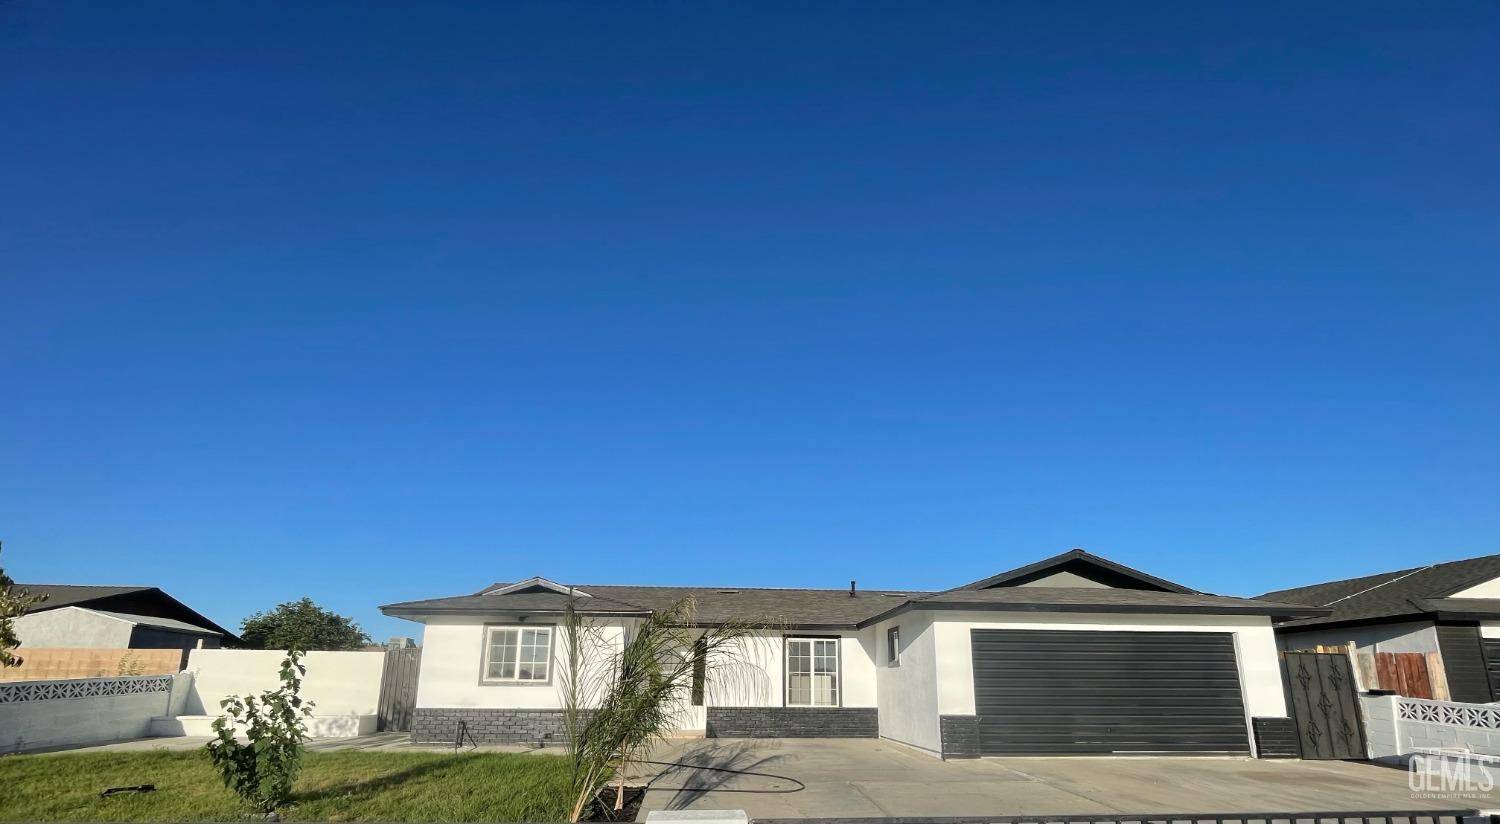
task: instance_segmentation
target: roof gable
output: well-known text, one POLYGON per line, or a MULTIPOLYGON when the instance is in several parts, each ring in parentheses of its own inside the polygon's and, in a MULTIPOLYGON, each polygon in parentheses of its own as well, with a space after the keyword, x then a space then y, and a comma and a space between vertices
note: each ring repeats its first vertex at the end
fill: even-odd
POLYGON ((507 595, 514 594, 551 593, 566 595, 570 597, 593 597, 588 593, 567 585, 561 584, 539 576, 534 576, 523 581, 508 584, 498 583, 478 594, 485 595, 507 595))
POLYGON ((956 588, 958 590, 981 590, 1002 587, 1036 586, 1072 588, 1091 587, 1183 593, 1196 593, 1192 589, 1145 573, 1079 549, 1075 549, 956 588))

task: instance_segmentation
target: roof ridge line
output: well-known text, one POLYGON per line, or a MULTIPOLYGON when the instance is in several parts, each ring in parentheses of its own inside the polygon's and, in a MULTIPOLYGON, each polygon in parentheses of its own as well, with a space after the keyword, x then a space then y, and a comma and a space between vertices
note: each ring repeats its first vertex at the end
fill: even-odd
POLYGON ((1406 573, 1382 582, 1373 586, 1333 600, 1321 605, 1327 607, 1344 600, 1358 596, 1367 593, 1391 583, 1404 579, 1416 574, 1434 568, 1440 564, 1429 564, 1429 565, 1412 570, 1406 573))

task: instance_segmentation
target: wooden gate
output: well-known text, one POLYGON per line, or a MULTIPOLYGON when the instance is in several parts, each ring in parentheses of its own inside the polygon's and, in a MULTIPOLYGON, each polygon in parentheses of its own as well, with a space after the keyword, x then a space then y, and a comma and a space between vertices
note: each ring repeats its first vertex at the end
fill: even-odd
POLYGON ((1303 759, 1363 759, 1367 757, 1364 733, 1350 660, 1346 654, 1336 653, 1282 652, 1282 665, 1292 716, 1296 724, 1303 759))
POLYGON ((416 698, 421 656, 420 646, 400 649, 387 650, 385 657, 378 706, 378 730, 383 731, 410 731, 416 698))

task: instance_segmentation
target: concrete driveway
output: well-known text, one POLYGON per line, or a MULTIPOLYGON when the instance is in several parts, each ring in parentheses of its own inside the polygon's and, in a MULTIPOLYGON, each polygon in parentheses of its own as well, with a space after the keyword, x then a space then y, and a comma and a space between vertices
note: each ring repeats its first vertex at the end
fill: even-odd
POLYGON ((974 816, 1101 813, 1345 811, 1423 810, 1496 807, 1498 793, 1433 799, 1413 796, 1403 770, 1362 763, 1221 758, 1092 757, 1082 758, 993 758, 945 762, 881 740, 699 740, 671 744, 652 754, 652 760, 691 766, 641 765, 640 779, 651 783, 640 814, 659 809, 744 809, 752 818, 974 816))

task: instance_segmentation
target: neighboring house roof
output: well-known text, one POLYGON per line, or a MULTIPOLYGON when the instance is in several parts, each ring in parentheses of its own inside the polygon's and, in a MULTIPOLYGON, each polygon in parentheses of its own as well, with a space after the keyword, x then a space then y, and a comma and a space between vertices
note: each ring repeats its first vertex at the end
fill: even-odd
POLYGON ((90 609, 86 607, 77 607, 134 624, 172 631, 200 635, 209 635, 222 636, 222 632, 206 628, 174 619, 90 609))
MULTIPOLYGON (((32 606, 27 612, 36 613, 71 606, 76 606, 107 613, 138 623, 165 621, 188 628, 181 631, 213 633, 222 636, 227 643, 236 644, 241 641, 236 635, 156 587, 144 586, 104 586, 15 583, 12 588, 36 595, 45 596, 45 600, 32 606)), ((155 622, 153 626, 172 627, 155 622)))
POLYGON ((1265 593, 1259 598, 1323 607, 1331 610, 1327 616, 1299 618, 1278 624, 1279 628, 1365 623, 1396 619, 1500 617, 1500 599, 1453 598, 1448 597, 1500 576, 1500 554, 1411 568, 1265 593))
POLYGON ((1322 615, 1326 610, 1291 604, 1209 595, 1140 573, 1077 549, 961 588, 938 593, 898 590, 627 586, 586 584, 564 585, 543 579, 493 584, 477 594, 397 603, 380 607, 386 615, 418 619, 441 614, 564 613, 571 602, 577 612, 590 615, 641 616, 670 607, 688 595, 696 600, 696 620, 703 625, 742 621, 803 628, 854 629, 908 609, 964 609, 1041 611, 1248 614, 1283 616, 1322 615), (1015 585, 1052 569, 1076 569, 1080 563, 1098 564, 1101 576, 1128 576, 1142 589, 1069 588, 1015 585))

